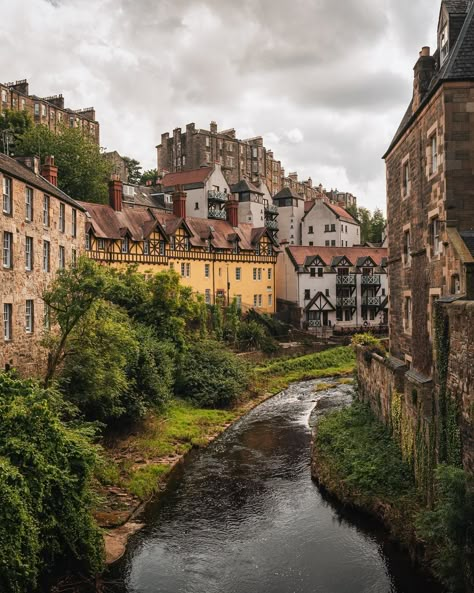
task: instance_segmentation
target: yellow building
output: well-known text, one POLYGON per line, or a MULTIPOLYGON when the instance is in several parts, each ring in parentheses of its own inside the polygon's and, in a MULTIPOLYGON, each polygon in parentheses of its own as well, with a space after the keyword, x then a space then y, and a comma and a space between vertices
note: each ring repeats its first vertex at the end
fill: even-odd
POLYGON ((179 191, 173 193, 173 211, 148 207, 130 207, 122 202, 122 182, 113 180, 110 187, 110 204, 106 205, 81 202, 82 206, 87 210, 88 220, 86 227, 86 250, 89 256, 97 261, 114 265, 136 264, 142 273, 153 273, 172 268, 181 276, 183 284, 190 286, 194 292, 202 294, 207 304, 230 303, 235 298, 243 311, 254 308, 263 313, 274 313, 276 304, 275 291, 275 271, 278 247, 267 228, 254 228, 252 224, 238 223, 238 202, 230 198, 226 204, 226 220, 186 217, 186 193, 179 191))

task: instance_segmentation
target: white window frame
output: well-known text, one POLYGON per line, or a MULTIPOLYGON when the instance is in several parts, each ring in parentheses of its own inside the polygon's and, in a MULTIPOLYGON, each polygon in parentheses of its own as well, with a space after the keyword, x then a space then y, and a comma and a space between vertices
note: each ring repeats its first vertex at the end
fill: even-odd
POLYGON ((438 156, 438 141, 437 134, 435 131, 430 137, 430 174, 435 175, 438 170, 439 161, 438 156))
POLYGON ((4 303, 3 308, 3 321, 4 341, 12 341, 13 327, 12 319, 13 311, 13 307, 11 303, 4 303))
POLYGON ((129 238, 127 235, 122 239, 121 246, 121 253, 124 254, 128 254, 129 252, 129 238))
POLYGON ((25 270, 28 271, 32 271, 33 269, 33 237, 27 236, 25 236, 25 270))
POLYGON ((43 244, 43 272, 50 272, 50 242, 44 239, 43 244))
POLYGON ((76 267, 77 263, 77 252, 75 248, 72 248, 71 253, 71 265, 74 269, 76 267))
POLYGON ((63 246, 59 246, 59 269, 61 270, 65 269, 66 265, 65 247, 63 246))
POLYGON ((13 206, 12 201, 12 179, 3 175, 3 213, 6 215, 12 215, 13 206))
POLYGON ((73 208, 72 211, 72 228, 71 226, 72 232, 72 237, 76 237, 77 235, 77 210, 73 208))
POLYGON ((59 231, 64 233, 65 231, 65 205, 64 203, 60 203, 59 216, 59 231))
POLYGON ((3 268, 8 269, 12 269, 13 265, 13 233, 6 231, 4 231, 3 236, 3 268))
POLYGON ((34 193, 33 189, 27 186, 25 189, 25 221, 32 222, 33 218, 33 205, 34 193))
POLYGON ((210 264, 208 263, 205 264, 204 274, 205 278, 209 278, 210 276, 210 264))
POLYGON ((43 196, 43 226, 45 227, 49 227, 50 225, 50 199, 49 195, 45 194, 43 196))
POLYGON ((150 254, 150 244, 149 240, 144 240, 143 245, 143 254, 147 256, 150 254))
POLYGON ((27 299, 25 303, 25 329, 26 333, 33 333, 34 329, 34 301, 31 299, 27 299))

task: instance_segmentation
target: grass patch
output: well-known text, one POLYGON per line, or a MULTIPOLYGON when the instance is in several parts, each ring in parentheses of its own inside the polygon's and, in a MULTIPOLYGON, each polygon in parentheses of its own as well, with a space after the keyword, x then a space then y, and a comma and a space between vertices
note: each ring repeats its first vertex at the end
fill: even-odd
POLYGON ((127 490, 142 500, 147 500, 156 492, 164 481, 171 469, 169 465, 160 464, 156 465, 150 465, 132 472, 130 478, 126 484, 127 490))
POLYGON ((276 375, 285 376, 289 374, 295 374, 312 375, 321 371, 327 373, 331 370, 338 369, 346 370, 348 368, 355 369, 355 352, 349 347, 340 347, 317 353, 306 355, 291 359, 272 361, 260 366, 255 369, 257 376, 269 376, 276 375))

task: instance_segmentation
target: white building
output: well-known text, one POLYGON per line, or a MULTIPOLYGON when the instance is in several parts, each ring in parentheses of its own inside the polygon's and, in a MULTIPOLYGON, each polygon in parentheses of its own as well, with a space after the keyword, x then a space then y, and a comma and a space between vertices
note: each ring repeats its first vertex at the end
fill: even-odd
POLYGON ((291 188, 286 187, 273 197, 273 202, 278 208, 278 224, 279 228, 278 235, 278 239, 280 243, 287 242, 291 245, 301 245, 301 232, 302 222, 305 212, 305 202, 303 197, 295 193, 291 188))
POLYGON ((280 255, 277 264, 277 281, 276 286, 278 311, 289 310, 294 323, 299 323, 301 327, 309 329, 324 327, 336 329, 352 327, 387 325, 388 289, 386 269, 387 261, 387 248, 347 247, 287 246, 280 255))
POLYGON ((360 226, 358 221, 346 210, 342 206, 335 204, 323 199, 305 202, 305 213, 302 219, 301 226, 301 245, 310 246, 345 247, 350 247, 360 244, 360 226))

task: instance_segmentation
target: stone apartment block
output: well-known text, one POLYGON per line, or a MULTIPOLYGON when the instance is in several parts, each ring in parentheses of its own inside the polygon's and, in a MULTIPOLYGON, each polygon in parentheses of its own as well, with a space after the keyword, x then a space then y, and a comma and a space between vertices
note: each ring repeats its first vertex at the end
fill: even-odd
POLYGON ((24 158, 16 160, 0 153, 0 186, 2 190, 2 209, 0 213, 0 233, 2 244, 2 258, 0 290, 0 308, 2 316, 2 329, 0 355, 0 368, 16 367, 24 375, 40 375, 43 371, 44 353, 40 345, 44 325, 48 320, 41 295, 58 270, 72 264, 84 247, 86 218, 84 208, 57 188, 57 169, 51 156, 41 167, 38 158, 24 158))
POLYGON ((318 331, 325 328, 328 334, 334 330, 358 327, 378 327, 387 325, 388 287, 386 270, 387 260, 387 250, 382 248, 350 247, 286 246, 277 261, 277 288, 278 310, 283 314, 288 314, 287 319, 305 329, 318 331))
POLYGON ((390 352, 428 380, 433 376, 434 308, 436 301, 447 298, 457 299, 464 295, 474 296, 474 177, 474 4, 463 0, 443 0, 441 7, 438 30, 438 46, 433 55, 424 47, 414 68, 414 88, 412 100, 390 147, 385 155, 387 171, 387 196, 390 296, 390 352))
POLYGON ((27 80, 21 80, 16 82, 0 83, 0 116, 5 110, 22 111, 27 111, 31 116, 35 124, 45 125, 54 132, 59 131, 63 126, 79 128, 98 144, 100 137, 100 127, 93 107, 74 110, 65 107, 64 98, 62 94, 46 97, 39 97, 29 93, 29 84, 27 80))

